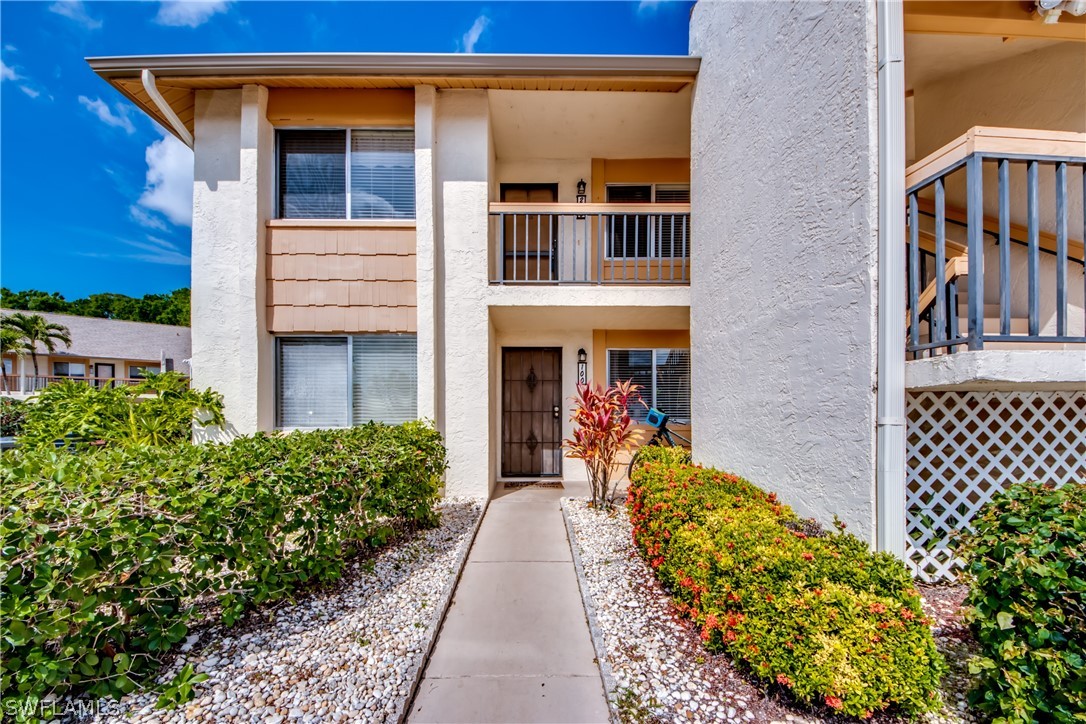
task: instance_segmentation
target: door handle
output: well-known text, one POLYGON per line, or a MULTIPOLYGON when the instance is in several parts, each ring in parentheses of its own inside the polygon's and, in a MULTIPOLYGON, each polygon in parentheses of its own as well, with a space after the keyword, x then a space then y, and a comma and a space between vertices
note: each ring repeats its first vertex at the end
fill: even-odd
POLYGON ((556 406, 553 406, 553 415, 554 419, 559 419, 560 417, 560 408, 558 405, 554 405, 556 406))

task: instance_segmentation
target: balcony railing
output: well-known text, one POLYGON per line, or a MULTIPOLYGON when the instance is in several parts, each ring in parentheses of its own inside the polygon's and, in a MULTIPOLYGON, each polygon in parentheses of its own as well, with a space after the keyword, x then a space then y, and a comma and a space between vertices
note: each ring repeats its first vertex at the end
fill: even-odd
POLYGON ((906 177, 908 211, 907 252, 907 352, 914 358, 966 348, 980 351, 987 343, 1053 345, 1086 343, 1082 312, 1086 278, 1083 273, 1083 208, 1073 201, 1068 186, 1075 186, 1080 201, 1086 152, 1086 134, 1018 129, 977 127, 909 168, 906 177), (1025 225, 1012 223, 1012 209, 1025 212, 1025 225), (953 195, 964 200, 964 208, 952 205, 947 199, 953 195), (986 276, 985 264, 995 265, 986 276))
POLYGON ((9 375, 0 381, 0 388, 3 392, 27 394, 37 392, 44 389, 50 385, 65 381, 87 384, 98 388, 122 386, 122 385, 133 386, 145 381, 140 378, 101 378, 58 376, 30 376, 22 377, 9 375))
POLYGON ((646 284, 689 285, 690 225, 690 204, 559 204, 495 203, 490 206, 492 249, 493 257, 491 281, 496 284, 646 284))

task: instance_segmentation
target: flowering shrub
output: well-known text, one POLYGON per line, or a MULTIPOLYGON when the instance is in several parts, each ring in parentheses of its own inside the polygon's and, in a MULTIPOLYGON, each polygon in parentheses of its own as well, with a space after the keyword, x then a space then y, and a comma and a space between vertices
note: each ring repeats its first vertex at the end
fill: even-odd
POLYGON ((1016 485, 992 500, 973 521, 974 532, 966 537, 961 551, 968 563, 966 573, 973 584, 966 602, 972 629, 984 653, 971 663, 971 671, 980 674, 979 685, 971 694, 971 704, 995 717, 994 722, 1023 722, 1040 721, 1081 722, 1086 711, 1086 485, 1070 483, 1056 489, 1033 483, 1016 485))
POLYGON ((168 448, 131 446, 79 451, 19 450, 6 456, 0 491, 0 533, 5 561, 0 588, 0 692, 4 711, 35 712, 39 703, 68 692, 86 692, 96 697, 128 693, 156 669, 159 656, 186 637, 198 603, 211 604, 228 626, 251 606, 289 596, 299 586, 336 580, 353 552, 386 542, 396 526, 436 524, 434 507, 446 459, 439 433, 419 422, 395 427, 373 424, 354 429, 243 437, 227 445, 185 445, 168 448))
POLYGON ((763 680, 785 688, 802 701, 822 704, 841 713, 865 718, 891 707, 910 715, 939 708, 937 688, 944 667, 905 564, 888 554, 870 552, 864 542, 844 532, 830 534, 796 516, 776 498, 737 476, 680 462, 682 451, 646 448, 644 464, 635 472, 627 498, 636 546, 674 596, 681 611, 697 623, 706 646, 713 651, 725 651, 763 680))
POLYGON ((592 493, 593 506, 612 507, 618 479, 615 475, 620 453, 628 452, 638 435, 627 409, 629 402, 637 396, 638 386, 627 380, 607 387, 579 384, 571 419, 576 425, 572 438, 564 441, 570 457, 583 459, 586 465, 592 493))

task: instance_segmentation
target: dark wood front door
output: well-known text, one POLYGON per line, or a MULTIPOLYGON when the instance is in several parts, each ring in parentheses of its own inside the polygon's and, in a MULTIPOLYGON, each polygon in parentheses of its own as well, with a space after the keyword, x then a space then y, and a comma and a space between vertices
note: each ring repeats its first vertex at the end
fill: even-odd
MULTIPOLYGON (((556 280, 558 276, 558 219, 545 214, 508 214, 504 221, 504 279, 508 281, 535 281, 556 280)), ((500 198, 502 202, 526 204, 530 203, 553 204, 558 199, 558 185, 549 183, 519 184, 504 184, 500 185, 500 198)))
POLYGON ((561 350, 556 348, 503 348, 502 357, 503 380, 502 393, 502 475, 509 477, 561 476, 562 446, 561 442, 562 414, 561 350))

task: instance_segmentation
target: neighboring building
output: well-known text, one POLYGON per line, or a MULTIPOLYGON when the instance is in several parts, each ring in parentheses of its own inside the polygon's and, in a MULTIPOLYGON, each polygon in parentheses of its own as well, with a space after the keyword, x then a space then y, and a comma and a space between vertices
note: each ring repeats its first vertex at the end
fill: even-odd
POLYGON ((1086 17, 1044 24, 1019 3, 905 3, 836 2, 698 3, 691 16, 691 57, 310 54, 169 56, 90 59, 91 68, 195 150, 192 300, 194 384, 223 392, 231 433, 433 418, 449 445, 448 493, 488 495, 498 481, 550 476, 581 480, 584 466, 562 456, 561 440, 572 433, 567 411, 577 380, 637 379, 651 402, 691 428, 696 460, 738 472, 779 492, 802 513, 828 520, 836 511, 859 536, 908 558, 925 577, 938 578, 953 567, 945 541, 1000 484, 1027 476, 1072 481, 1086 478, 1086 333, 1083 329, 1082 173, 1086 152, 1086 17), (1039 185, 1023 169, 1043 169, 1039 185), (1011 178, 997 194, 997 174, 1011 178))
MULTIPOLYGON (((173 370, 188 374, 191 355, 190 328, 184 327, 41 312, 21 312, 40 315, 48 321, 62 325, 69 330, 72 343, 69 348, 58 342, 54 352, 50 353, 40 345, 37 350, 38 370, 36 375, 31 355, 19 357, 8 355, 3 356, 4 378, 0 385, 0 394, 19 397, 29 396, 57 381, 71 380, 84 381, 95 386, 136 383, 147 374, 173 370)), ((4 316, 21 310, 0 310, 4 316)))

